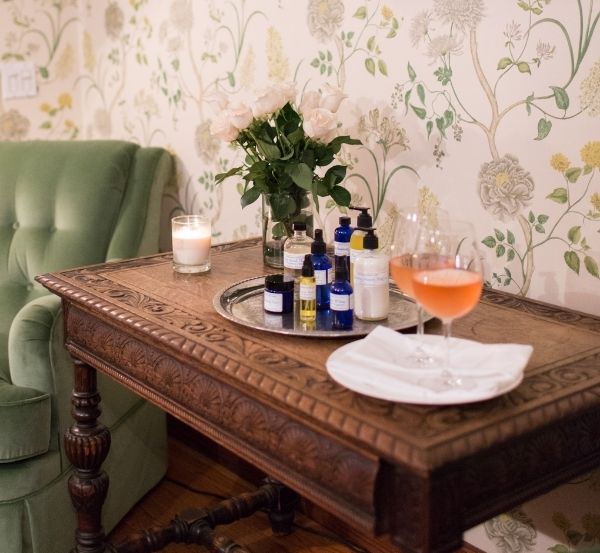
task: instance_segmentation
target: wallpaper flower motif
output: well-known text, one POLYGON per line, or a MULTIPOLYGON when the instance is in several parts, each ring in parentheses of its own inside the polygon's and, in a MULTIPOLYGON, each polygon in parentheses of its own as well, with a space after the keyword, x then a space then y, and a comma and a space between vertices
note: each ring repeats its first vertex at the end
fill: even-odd
POLYGON ((520 166, 518 159, 508 154, 499 159, 484 163, 481 167, 478 178, 481 200, 484 208, 503 220, 509 219, 513 217, 529 204, 533 197, 534 183, 530 173, 520 166))
POLYGON ((309 0, 308 7, 308 27, 311 34, 319 40, 324 42, 331 39, 343 22, 344 12, 344 3, 340 0, 309 0))
MULTIPOLYGON (((0 100, 0 140, 24 140, 34 138, 120 138, 169 148, 177 159, 177 182, 165 194, 163 248, 168 250, 168 216, 184 211, 209 213, 219 242, 260 234, 260 211, 239 208, 240 192, 233 186, 217 186, 214 176, 242 163, 240 155, 210 136, 209 128, 220 112, 220 99, 252 93, 269 82, 294 81, 298 91, 337 86, 347 95, 340 117, 343 133, 362 138, 363 146, 340 151, 338 161, 349 167, 345 183, 355 201, 371 206, 384 243, 391 236, 398 207, 411 204, 438 205, 473 220, 486 255, 488 283, 516 293, 598 314, 600 243, 600 37, 600 5, 592 0, 515 0, 507 3, 488 0, 423 0, 408 2, 377 0, 203 0, 5 0, 0 3, 0 58, 4 61, 31 60, 36 66, 39 95, 32 99, 0 100)), ((521 507, 522 518, 499 519, 479 529, 477 546, 492 553, 523 549, 566 553, 576 548, 572 536, 595 534, 599 490, 587 490, 587 481, 570 486, 566 493, 595 493, 578 514, 565 513, 570 524, 538 523, 534 502, 521 507)), ((324 202, 317 221, 330 236, 340 212, 332 202, 324 202)), ((580 538, 579 546, 593 543, 580 538)))

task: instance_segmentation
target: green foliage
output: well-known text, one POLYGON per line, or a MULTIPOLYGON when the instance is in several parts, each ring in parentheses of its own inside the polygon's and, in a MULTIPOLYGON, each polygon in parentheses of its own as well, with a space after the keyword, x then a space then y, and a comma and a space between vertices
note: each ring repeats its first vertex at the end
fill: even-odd
POLYGON ((538 122, 538 134, 535 140, 542 140, 547 137, 552 127, 552 122, 545 118, 541 118, 538 122))
POLYGON ((434 73, 440 83, 445 86, 451 81, 452 75, 452 70, 448 67, 439 67, 434 73))
POLYGON ((215 175, 215 182, 220 183, 233 176, 240 176, 243 180, 241 203, 242 207, 252 204, 264 194, 269 194, 274 219, 284 221, 302 208, 301 202, 307 191, 315 197, 331 197, 335 204, 347 207, 350 203, 350 194, 341 184, 346 175, 346 165, 336 165, 330 166, 322 178, 314 171, 319 167, 324 167, 330 165, 343 144, 361 144, 348 136, 339 136, 326 143, 311 139, 304 131, 302 118, 292 104, 288 103, 267 118, 254 119, 248 127, 240 132, 235 141, 247 154, 244 164, 215 175))
POLYGON ((552 193, 545 197, 548 199, 550 199, 556 203, 563 204, 567 203, 568 199, 568 192, 566 188, 562 187, 557 187, 559 188, 554 189, 552 193))
POLYGON ((566 110, 568 109, 570 103, 568 94, 564 88, 553 86, 549 87, 553 90, 553 92, 556 104, 559 109, 566 110))
MULTIPOLYGON (((317 56, 312 60, 310 65, 316 69, 318 69, 321 75, 325 75, 330 76, 333 71, 333 56, 330 50, 324 51, 319 51, 317 56)), ((353 33, 348 33, 349 36, 353 33)))

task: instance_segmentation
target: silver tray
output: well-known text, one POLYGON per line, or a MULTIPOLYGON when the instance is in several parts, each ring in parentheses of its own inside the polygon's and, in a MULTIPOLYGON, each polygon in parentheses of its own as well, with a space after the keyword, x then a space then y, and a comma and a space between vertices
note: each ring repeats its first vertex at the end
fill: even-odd
MULTIPOLYGON (((394 283, 390 281, 390 307, 388 319, 372 322, 354 319, 352 330, 331 330, 331 315, 329 311, 318 311, 314 329, 300 320, 296 313, 276 314, 265 312, 263 306, 264 276, 250 278, 231 285, 218 292, 213 299, 213 304, 217 312, 227 319, 245 326, 274 333, 323 338, 343 338, 361 336, 365 336, 378 325, 386 326, 396 330, 408 329, 417 325, 417 310, 415 302, 403 294, 394 283)), ((426 315, 425 320, 431 318, 426 315)))

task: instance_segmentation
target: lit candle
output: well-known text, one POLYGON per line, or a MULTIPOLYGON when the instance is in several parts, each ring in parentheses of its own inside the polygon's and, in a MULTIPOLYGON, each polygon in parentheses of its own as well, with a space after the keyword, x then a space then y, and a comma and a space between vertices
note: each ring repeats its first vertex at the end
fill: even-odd
POLYGON ((204 217, 196 215, 185 215, 172 218, 172 225, 173 266, 175 271, 190 273, 204 272, 210 270, 210 259, 211 229, 210 220, 204 217))

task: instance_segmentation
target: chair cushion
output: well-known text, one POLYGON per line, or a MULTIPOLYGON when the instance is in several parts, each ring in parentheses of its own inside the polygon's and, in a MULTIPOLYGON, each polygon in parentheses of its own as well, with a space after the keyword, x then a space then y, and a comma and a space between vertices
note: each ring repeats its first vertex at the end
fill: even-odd
POLYGON ((44 453, 48 450, 50 439, 50 429, 51 403, 49 394, 40 392, 31 388, 18 387, 0 381, 0 437, 0 464, 24 459, 44 453))

